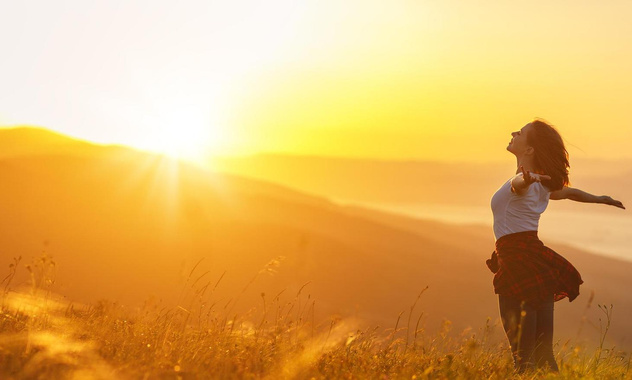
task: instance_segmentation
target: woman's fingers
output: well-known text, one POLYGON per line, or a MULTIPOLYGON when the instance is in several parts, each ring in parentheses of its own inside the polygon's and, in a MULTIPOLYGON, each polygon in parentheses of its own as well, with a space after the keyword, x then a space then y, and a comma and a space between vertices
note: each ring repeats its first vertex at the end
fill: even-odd
POLYGON ((520 169, 523 175, 523 178, 526 179, 528 178, 528 171, 525 171, 524 167, 522 166, 520 166, 520 169))
POLYGON ((529 170, 525 170, 523 166, 520 166, 520 169, 523 175, 523 179, 528 183, 537 182, 541 182, 541 180, 549 180, 552 178, 548 175, 542 174, 532 174, 529 170))
POLYGON ((616 207, 623 209, 625 209, 625 208, 622 203, 622 202, 617 200, 613 200, 613 205, 616 207))
POLYGON ((621 201, 616 200, 608 196, 608 204, 622 209, 625 209, 621 201))
POLYGON ((534 175, 528 172, 527 172, 529 176, 529 182, 540 182, 543 180, 550 180, 551 178, 551 177, 547 175, 537 174, 534 175))

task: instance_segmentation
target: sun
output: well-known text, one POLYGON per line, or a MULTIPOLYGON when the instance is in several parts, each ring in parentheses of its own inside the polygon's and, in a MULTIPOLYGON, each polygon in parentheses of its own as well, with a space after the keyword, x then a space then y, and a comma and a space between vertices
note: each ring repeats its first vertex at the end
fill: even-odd
POLYGON ((212 155, 221 154, 226 148, 226 129, 215 123, 209 118, 196 117, 194 112, 174 113, 172 117, 155 123, 151 131, 141 138, 137 145, 142 149, 164 154, 177 159, 202 164, 206 163, 212 155))
POLYGON ((174 158, 190 161, 200 162, 207 156, 211 154, 211 150, 210 131, 205 130, 204 126, 196 125, 179 125, 170 127, 166 126, 160 129, 157 133, 150 149, 170 156, 174 158))

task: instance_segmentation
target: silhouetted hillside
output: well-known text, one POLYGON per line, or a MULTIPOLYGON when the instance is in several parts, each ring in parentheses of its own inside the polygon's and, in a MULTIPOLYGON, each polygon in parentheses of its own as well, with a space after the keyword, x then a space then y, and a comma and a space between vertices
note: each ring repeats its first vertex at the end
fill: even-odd
MULTIPOLYGON (((443 319, 450 319, 457 331, 468 326, 482 327, 487 317, 497 318, 496 300, 491 287, 492 276, 483 263, 494 247, 491 232, 479 227, 453 226, 357 208, 338 206, 323 198, 313 197, 282 186, 226 174, 205 171, 159 156, 120 148, 114 149, 82 143, 82 154, 74 154, 70 145, 55 154, 37 154, 37 146, 30 147, 34 154, 5 157, 0 161, 0 268, 7 268, 13 257, 21 255, 26 265, 44 252, 52 256, 56 264, 53 289, 72 300, 85 303, 107 298, 128 305, 139 305, 149 299, 171 305, 178 302, 192 270, 199 263, 190 280, 199 289, 208 283, 210 289, 220 279, 217 289, 206 294, 210 303, 237 313, 256 312, 251 309, 262 304, 262 293, 271 298, 283 291, 283 296, 292 300, 307 282, 301 294, 303 305, 314 300, 317 318, 354 316, 369 323, 392 328, 400 312, 408 309, 422 288, 429 286, 418 307, 425 310, 425 324, 429 330, 438 329, 443 319)), ((627 291, 632 285, 632 265, 560 247, 560 251, 578 266, 587 282, 578 301, 558 303, 558 337, 574 338, 591 289, 596 291, 595 303, 615 303, 612 338, 621 345, 632 331, 632 323, 625 318, 632 310, 627 291)), ((27 283, 27 271, 22 268, 13 285, 27 283)), ((599 316, 594 304, 587 317, 595 322, 599 316)), ((596 337, 595 330, 586 326, 584 336, 596 337)), ((8 144, 4 138, 5 131, 0 129, 0 147, 8 144)))

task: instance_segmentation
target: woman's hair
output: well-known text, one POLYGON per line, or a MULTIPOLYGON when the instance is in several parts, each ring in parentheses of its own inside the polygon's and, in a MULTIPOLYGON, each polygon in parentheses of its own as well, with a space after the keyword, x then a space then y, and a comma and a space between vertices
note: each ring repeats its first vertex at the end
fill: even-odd
POLYGON ((536 119, 531 122, 532 127, 527 136, 527 143, 534 148, 534 163, 537 169, 552 178, 549 180, 543 180, 541 183, 552 191, 558 190, 570 184, 569 177, 569 157, 561 136, 555 128, 544 121, 540 119, 536 119))

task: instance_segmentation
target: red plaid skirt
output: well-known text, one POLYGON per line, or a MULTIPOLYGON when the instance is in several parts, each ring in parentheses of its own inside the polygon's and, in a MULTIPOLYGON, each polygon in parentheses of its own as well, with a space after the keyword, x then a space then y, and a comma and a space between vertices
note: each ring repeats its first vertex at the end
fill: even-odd
POLYGON ((493 282, 495 293, 512 297, 526 302, 532 306, 537 307, 553 295, 555 301, 568 297, 571 302, 579 295, 579 287, 583 282, 579 273, 574 266, 563 257, 543 244, 539 239, 536 231, 526 231, 503 236, 496 241, 496 249, 492 256, 486 263, 490 270, 495 274, 493 282))

